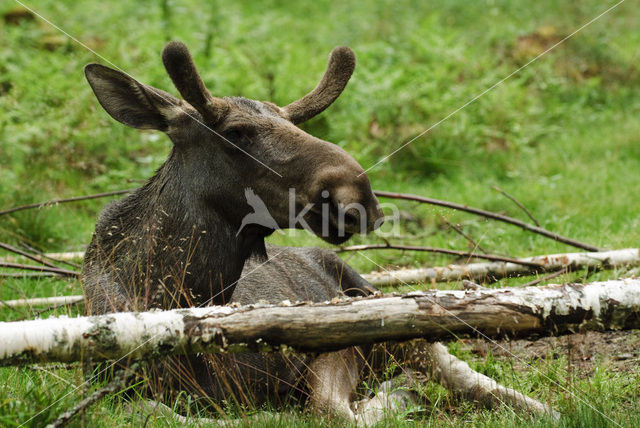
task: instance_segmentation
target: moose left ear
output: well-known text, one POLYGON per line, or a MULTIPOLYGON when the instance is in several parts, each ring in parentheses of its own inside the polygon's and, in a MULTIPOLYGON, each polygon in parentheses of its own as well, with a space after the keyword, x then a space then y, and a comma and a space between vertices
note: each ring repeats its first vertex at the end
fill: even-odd
POLYGON ((344 46, 334 48, 330 55, 328 66, 322 79, 316 88, 301 99, 294 102, 288 105, 282 109, 291 122, 298 124, 310 119, 323 111, 333 103, 343 91, 355 68, 356 62, 355 53, 349 48, 344 46))
POLYGON ((222 99, 218 98, 212 96, 205 86, 198 72, 192 57, 187 47, 182 42, 174 41, 168 43, 164 48, 162 54, 163 63, 168 74, 176 87, 184 99, 199 112, 207 123, 214 124, 218 122, 226 115, 228 108, 227 102, 222 99))
POLYGON ((85 67, 85 75, 93 91, 101 105, 113 118, 126 125, 140 129, 154 129, 166 132, 169 127, 170 119, 176 116, 176 110, 180 108, 180 100, 165 92, 139 82, 122 72, 97 64, 90 64, 85 67))

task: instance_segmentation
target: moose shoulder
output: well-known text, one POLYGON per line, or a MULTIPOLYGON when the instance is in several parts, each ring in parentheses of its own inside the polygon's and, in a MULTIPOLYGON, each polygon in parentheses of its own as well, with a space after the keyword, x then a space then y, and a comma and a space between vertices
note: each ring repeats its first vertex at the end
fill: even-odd
POLYGON ((85 257, 83 276, 88 311, 93 314, 127 310, 144 310, 155 307, 166 308, 225 303, 229 301, 246 260, 253 254, 265 254, 264 238, 276 228, 290 227, 290 202, 298 209, 311 205, 302 217, 313 232, 330 243, 342 243, 354 233, 370 231, 379 224, 382 215, 367 178, 359 164, 338 146, 309 135, 295 126, 326 109, 342 92, 355 66, 355 55, 346 47, 333 49, 325 75, 316 88, 301 99, 281 108, 274 104, 235 97, 214 98, 205 87, 185 45, 173 41, 165 47, 162 56, 165 68, 184 100, 139 82, 124 73, 96 64, 87 65, 85 74, 100 104, 115 119, 131 127, 164 131, 174 144, 167 160, 145 185, 127 197, 107 206, 99 217, 94 235, 85 257), (249 193, 263 201, 272 222, 242 224, 242 219, 251 214, 249 193))

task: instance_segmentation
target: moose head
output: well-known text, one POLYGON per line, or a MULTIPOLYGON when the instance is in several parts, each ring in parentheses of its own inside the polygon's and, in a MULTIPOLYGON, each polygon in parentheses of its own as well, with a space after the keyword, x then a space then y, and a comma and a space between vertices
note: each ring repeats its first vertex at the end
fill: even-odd
POLYGON ((355 56, 349 48, 339 47, 331 53, 327 70, 317 87, 303 98, 284 107, 238 97, 214 98, 206 88, 185 45, 172 41, 164 49, 162 56, 165 68, 184 100, 135 80, 125 73, 97 64, 86 65, 85 74, 102 107, 115 119, 134 128, 164 131, 174 144, 169 158, 148 183, 127 197, 110 205, 102 212, 86 256, 83 274, 90 310, 95 313, 126 308, 173 307, 208 302, 223 303, 228 301, 246 259, 252 254, 265 254, 263 239, 275 229, 308 226, 314 234, 333 244, 342 243, 353 234, 371 231, 382 222, 382 214, 367 177, 358 163, 340 147, 310 135, 296 126, 323 111, 340 95, 355 68, 355 56), (257 203, 268 212, 270 222, 247 223, 257 203), (171 302, 154 296, 158 289, 170 294, 171 302))
MULTIPOLYGON (((88 80, 102 106, 115 119, 129 126, 142 129, 155 129, 165 132, 174 143, 173 156, 184 187, 184 197, 203 207, 214 207, 233 227, 239 227, 241 219, 252 211, 245 200, 245 189, 251 189, 262 200, 279 228, 291 227, 292 204, 297 214, 306 210, 298 227, 304 222, 320 237, 331 243, 342 243, 354 233, 371 231, 380 223, 381 213, 363 169, 349 154, 336 145, 312 136, 295 126, 320 113, 335 101, 346 85, 355 67, 355 56, 349 48, 339 47, 332 51, 327 69, 319 85, 305 97, 281 108, 270 102, 261 102, 238 97, 216 98, 207 90, 185 45, 178 42, 171 42, 163 50, 163 62, 168 73, 184 100, 179 99, 163 91, 140 83, 123 73, 97 64, 87 65, 85 72, 88 80)), ((250 225, 246 233, 268 234, 272 231, 264 225, 250 225)))

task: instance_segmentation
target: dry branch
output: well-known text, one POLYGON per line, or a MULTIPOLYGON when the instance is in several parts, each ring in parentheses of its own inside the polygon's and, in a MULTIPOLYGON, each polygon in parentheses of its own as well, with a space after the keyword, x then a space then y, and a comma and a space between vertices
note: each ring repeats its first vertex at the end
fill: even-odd
POLYGON ((63 276, 74 277, 78 278, 81 273, 73 271, 56 267, 40 266, 27 265, 23 264, 7 262, 0 262, 0 268, 4 268, 26 270, 44 272, 52 273, 63 276))
POLYGON ((599 248, 558 234, 545 229, 516 219, 508 216, 468 206, 416 195, 398 193, 382 191, 374 191, 376 196, 390 198, 408 200, 449 208, 466 212, 517 226, 525 230, 530 231, 566 244, 589 251, 596 252, 601 250, 599 248))
POLYGON ((558 334, 583 329, 615 329, 640 327, 640 278, 591 283, 586 285, 573 284, 539 287, 415 292, 405 296, 381 297, 303 305, 254 305, 242 307, 219 307, 195 308, 139 313, 117 313, 93 317, 63 318, 0 323, 0 366, 44 362, 69 362, 89 358, 95 361, 128 357, 138 359, 168 354, 189 353, 241 352, 271 349, 280 345, 286 345, 299 351, 325 351, 361 344, 390 340, 404 340, 421 337, 432 340, 464 334, 492 336, 518 336, 558 334))
POLYGON ((388 244, 370 244, 356 245, 345 247, 341 247, 335 251, 338 252, 346 252, 370 250, 391 250, 414 251, 428 252, 452 255, 469 258, 477 258, 495 261, 509 262, 515 264, 520 264, 534 268, 542 267, 539 263, 525 260, 523 259, 516 259, 497 255, 483 254, 443 248, 392 244, 386 243, 388 244))
POLYGON ((527 208, 514 197, 499 187, 497 186, 492 186, 492 188, 500 193, 512 201, 517 206, 532 220, 535 225, 539 227, 541 226, 540 224, 527 208))
POLYGON ((56 428, 65 426, 77 415, 88 408, 97 401, 107 395, 115 393, 127 387, 130 380, 135 377, 138 366, 134 363, 131 367, 120 369, 114 380, 113 380, 103 387, 99 389, 78 403, 69 410, 63 413, 53 422, 47 425, 46 428, 56 428))
POLYGON ((128 193, 136 189, 125 189, 122 190, 107 192, 96 194, 73 197, 60 199, 56 199, 35 203, 15 207, 0 211, 0 216, 24 210, 37 208, 38 209, 64 203, 74 202, 86 200, 101 198, 128 193))
POLYGON ((62 296, 41 298, 21 299, 2 301, 0 301, 0 307, 10 307, 14 308, 19 307, 28 307, 46 305, 69 305, 84 301, 83 295, 73 295, 71 296, 62 296))
POLYGON ((12 253, 16 254, 49 267, 56 268, 57 266, 49 262, 38 256, 24 251, 2 242, 0 242, 0 248, 12 253))
MULTIPOLYGON (((83 251, 77 251, 75 252, 71 252, 49 253, 42 253, 41 256, 49 259, 53 259, 54 261, 65 262, 73 260, 83 260, 85 252, 83 251)), ((7 256, 7 257, 0 258, 0 261, 5 262, 14 262, 18 260, 18 257, 7 256)))
POLYGON ((524 276, 542 272, 553 272, 562 269, 575 270, 588 268, 595 269, 601 269, 640 265, 640 249, 633 248, 591 253, 567 253, 551 255, 545 255, 519 259, 519 263, 498 262, 478 263, 463 265, 451 265, 444 267, 437 267, 410 269, 403 269, 395 271, 376 272, 361 275, 372 284, 378 286, 413 284, 428 282, 442 282, 457 281, 462 279, 479 280, 487 278, 495 280, 507 277, 524 276), (531 263, 538 267, 531 268, 531 263))

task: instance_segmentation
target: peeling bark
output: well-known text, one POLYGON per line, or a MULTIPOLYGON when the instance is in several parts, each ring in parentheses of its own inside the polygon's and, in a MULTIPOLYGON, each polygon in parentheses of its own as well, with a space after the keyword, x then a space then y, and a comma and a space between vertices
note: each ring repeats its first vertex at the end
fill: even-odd
POLYGON ((412 292, 403 296, 377 297, 311 304, 252 305, 240 307, 208 307, 134 313, 117 313, 92 317, 60 318, 0 323, 0 366, 41 362, 70 362, 90 358, 94 361, 122 358, 140 359, 180 353, 266 351, 284 345, 299 351, 328 351, 355 345, 392 340, 405 340, 422 337, 432 340, 461 335, 512 336, 553 335, 585 329, 619 329, 640 327, 640 279, 626 279, 585 284, 569 284, 540 287, 412 292))
POLYGON ((444 267, 405 269, 395 271, 377 272, 361 275, 374 286, 395 286, 405 284, 458 281, 463 279, 478 280, 488 279, 493 281, 507 277, 525 276, 543 272, 551 272, 566 268, 570 270, 575 270, 588 268, 595 269, 608 269, 626 266, 630 267, 640 265, 640 249, 636 248, 609 251, 588 253, 570 253, 536 256, 518 260, 522 262, 538 263, 542 266, 535 268, 530 266, 505 262, 496 262, 474 263, 463 265, 451 265, 444 267))

